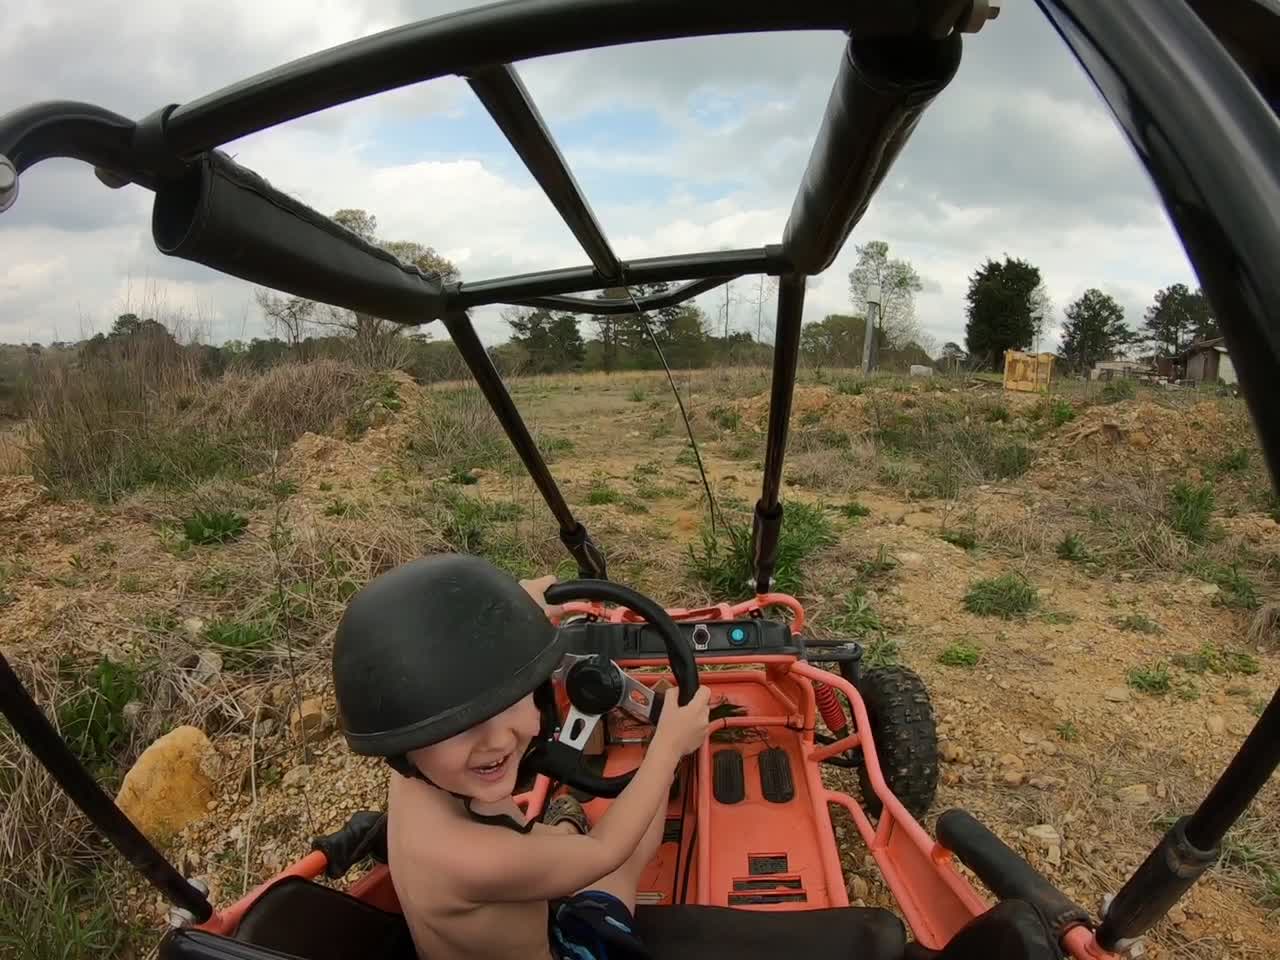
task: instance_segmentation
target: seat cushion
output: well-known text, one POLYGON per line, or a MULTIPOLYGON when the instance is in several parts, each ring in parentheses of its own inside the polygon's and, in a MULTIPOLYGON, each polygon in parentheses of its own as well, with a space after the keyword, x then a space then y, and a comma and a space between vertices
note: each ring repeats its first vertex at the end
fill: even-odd
POLYGON ((928 951, 913 943, 906 953, 906 960, 988 960, 993 957, 1002 960, 1058 960, 1062 955, 1049 928, 1034 907, 1022 900, 1007 900, 999 903, 983 914, 973 919, 939 952, 928 951))
POLYGON ((778 960, 797 956, 810 960, 901 960, 907 939, 901 919, 883 909, 850 907, 799 911, 769 912, 706 906, 678 905, 674 906, 640 906, 636 913, 636 932, 656 960, 778 960))
MULTIPOLYGON (((685 906, 641 906, 636 913, 636 932, 656 960, 770 960, 794 956, 815 960, 901 960, 906 943, 902 921, 885 909, 845 908, 781 912, 748 911, 719 907, 685 906)), ((358 957, 376 957, 380 960, 413 960, 416 954, 403 916, 379 910, 337 890, 298 878, 286 878, 267 889, 246 912, 234 941, 306 960, 351 960, 358 957)))

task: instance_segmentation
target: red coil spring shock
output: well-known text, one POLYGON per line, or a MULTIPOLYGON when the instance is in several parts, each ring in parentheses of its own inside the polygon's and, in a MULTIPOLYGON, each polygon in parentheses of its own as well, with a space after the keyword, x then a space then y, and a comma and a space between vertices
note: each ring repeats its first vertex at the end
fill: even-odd
POLYGON ((837 740, 847 736, 848 726, 845 713, 831 687, 825 683, 814 681, 815 699, 823 721, 837 740))

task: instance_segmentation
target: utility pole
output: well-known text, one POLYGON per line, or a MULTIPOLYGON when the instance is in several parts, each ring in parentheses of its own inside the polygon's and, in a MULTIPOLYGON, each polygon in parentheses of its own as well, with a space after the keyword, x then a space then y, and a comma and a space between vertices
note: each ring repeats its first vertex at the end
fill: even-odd
POLYGON ((879 284, 872 283, 868 287, 866 297, 866 316, 864 324, 864 338, 862 368, 864 374, 868 374, 874 370, 877 358, 874 346, 876 323, 879 312, 881 297, 881 290, 879 284))
POLYGON ((759 276, 759 289, 758 298, 757 333, 756 342, 760 344, 762 335, 763 290, 764 284, 764 273, 759 276))

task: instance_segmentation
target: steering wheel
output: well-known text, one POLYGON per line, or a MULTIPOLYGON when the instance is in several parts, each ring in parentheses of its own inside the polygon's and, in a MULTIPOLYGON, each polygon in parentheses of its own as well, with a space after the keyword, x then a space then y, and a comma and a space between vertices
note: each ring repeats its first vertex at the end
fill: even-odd
MULTIPOLYGON (((557 737, 535 739, 526 758, 527 768, 597 797, 616 797, 630 782, 636 771, 605 777, 594 773, 587 766, 582 752, 604 716, 615 707, 642 721, 656 723, 661 711, 663 694, 637 681, 609 658, 601 654, 575 656, 569 654, 557 674, 563 677, 571 706, 557 737)), ((691 649, 673 619, 656 602, 631 589, 609 581, 584 579, 556 584, 545 590, 546 602, 559 605, 574 600, 609 602, 628 608, 657 629, 663 641, 681 705, 687 704, 698 689, 697 666, 691 649)))

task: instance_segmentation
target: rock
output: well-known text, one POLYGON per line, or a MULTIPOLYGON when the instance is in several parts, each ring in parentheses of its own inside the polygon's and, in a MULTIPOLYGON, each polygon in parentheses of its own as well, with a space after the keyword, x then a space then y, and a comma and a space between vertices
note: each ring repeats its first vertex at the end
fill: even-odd
POLYGON ((854 875, 850 878, 848 892, 850 897, 856 899, 865 899, 869 894, 869 885, 865 879, 858 875, 854 875))
POLYGON ((1026 773, 1020 769, 1012 768, 1006 768, 1002 773, 1001 778, 1002 782, 1010 786, 1017 786, 1022 784, 1026 778, 1026 773))
POLYGON ((1118 789, 1115 793, 1116 800, 1131 805, 1139 805, 1149 803, 1152 798, 1149 786, 1145 782, 1118 789))
POLYGON ((309 698, 302 701, 301 706, 290 709, 289 718, 290 731, 295 738, 307 737, 316 738, 323 736, 332 729, 332 722, 324 708, 322 701, 318 698, 309 698))
POLYGON ((1225 718, 1220 715, 1215 714, 1207 717, 1205 723, 1207 729, 1209 733, 1215 736, 1222 736, 1226 731, 1226 723, 1225 718))
POLYGON ((950 740, 941 742, 939 749, 939 753, 943 761, 948 763, 963 762, 964 753, 961 747, 950 740))
POLYGON ((199 652, 196 663, 192 670, 192 678, 197 684, 209 686, 221 675, 223 668, 223 658, 216 650, 207 649, 199 652))
POLYGON ((1104 699, 1110 702, 1121 703, 1129 701, 1131 695, 1127 687, 1116 686, 1107 688, 1103 693, 1104 699))
POLYGON ((1032 787, 1042 790, 1052 790, 1062 785, 1064 781, 1052 776, 1036 776, 1030 778, 1029 783, 1032 787))
POLYGON ((1051 845, 1047 848, 1046 857, 1046 861, 1053 866, 1060 866, 1062 857, 1061 847, 1057 845, 1051 845))
POLYGON ((183 620, 181 626, 183 631, 189 640, 194 643, 198 641, 204 631, 205 625, 205 621, 198 617, 193 616, 183 620))
POLYGON ((1046 755, 1051 756, 1057 755, 1059 751, 1058 745, 1051 741, 1045 740, 1038 745, 1040 751, 1046 755))
POLYGON ((1175 905, 1169 909, 1166 915, 1167 919, 1176 926, 1185 923, 1187 919, 1187 915, 1185 911, 1182 907, 1175 905))
POLYGON ((1220 588, 1217 584, 1209 583, 1204 583, 1199 586, 1199 593, 1205 596, 1214 596, 1220 592, 1220 588))
POLYGON ((1168 791, 1166 785, 1162 783, 1157 783, 1155 790, 1155 794, 1158 799, 1166 799, 1168 791))
POLYGON ((284 774, 281 780, 281 785, 286 788, 291 788, 300 786, 308 782, 311 776, 311 767, 304 763, 294 767, 284 774))
POLYGON ((1039 824, 1026 829, 1026 834, 1045 846, 1061 846, 1062 838, 1057 829, 1050 824, 1039 824))
POLYGON ((142 704, 136 701, 130 701, 124 705, 121 711, 122 720, 131 728, 136 727, 143 709, 142 704))
POLYGON ((205 734, 194 726, 181 726, 155 741, 145 750, 125 776, 116 798, 117 805, 152 842, 162 842, 205 814, 213 801, 213 785, 203 766, 211 746, 205 734))
POLYGON ((902 567, 909 569, 918 568, 924 563, 924 557, 920 553, 909 551, 901 551, 894 554, 894 555, 902 567))
POLYGON ((1023 759, 1016 754, 1011 753, 1007 753, 1000 756, 998 762, 1000 766, 1007 768, 1022 769, 1024 765, 1023 759))
POLYGON ((1042 738, 1039 734, 1029 730, 1023 730, 1019 732, 1019 738, 1022 743, 1029 745, 1034 745, 1039 743, 1042 738))
POLYGON ((276 726, 276 721, 270 717, 259 719, 255 727, 255 733, 258 737, 263 738, 271 736, 275 732, 276 726))

